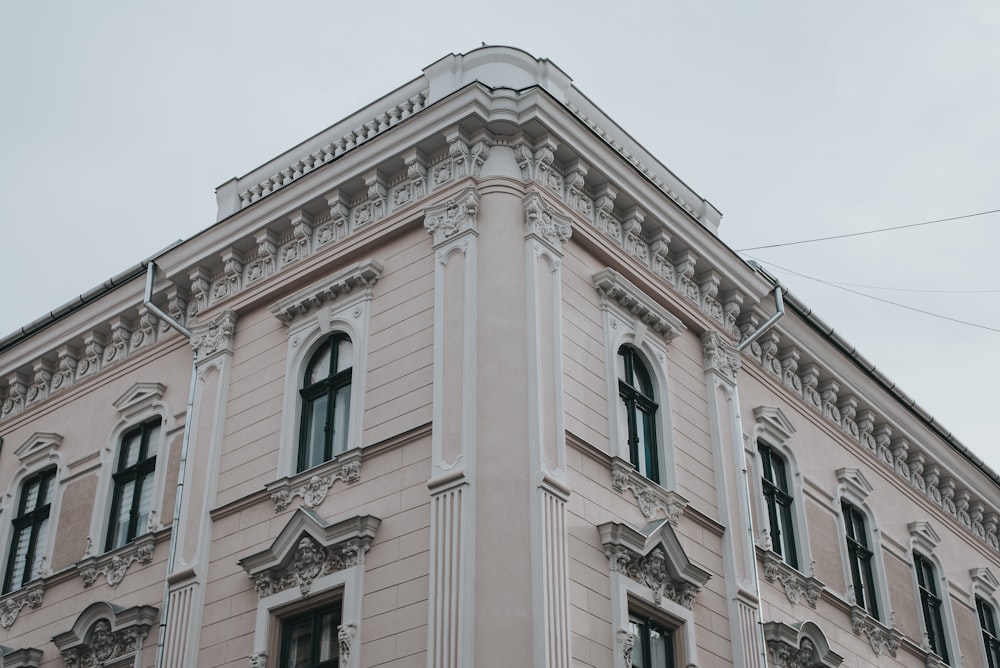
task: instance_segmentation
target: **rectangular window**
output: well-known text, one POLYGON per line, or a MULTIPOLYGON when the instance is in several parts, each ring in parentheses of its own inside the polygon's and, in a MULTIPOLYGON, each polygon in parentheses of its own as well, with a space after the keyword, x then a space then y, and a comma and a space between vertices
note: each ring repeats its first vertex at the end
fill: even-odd
POLYGON ((129 431, 123 436, 113 477, 114 486, 107 539, 105 547, 106 551, 114 550, 132 541, 137 537, 146 533, 149 514, 152 507, 153 485, 156 461, 156 452, 161 421, 157 418, 129 431))
POLYGON ((982 634, 985 653, 987 658, 987 664, 988 668, 1000 668, 1000 639, 998 639, 996 618, 993 606, 988 603, 982 598, 977 596, 976 603, 982 634))
POLYGON ((281 629, 280 654, 279 668, 333 668, 339 666, 339 649, 338 632, 341 621, 341 600, 282 620, 281 629))
POLYGON ((784 459, 765 444, 758 444, 763 472, 762 487, 763 494, 767 507, 772 549, 784 558, 785 562, 794 568, 798 568, 798 561, 793 524, 793 500, 788 482, 787 465, 784 459))
POLYGON ((859 509, 847 502, 842 502, 842 509, 843 517, 846 528, 846 541, 850 566, 855 602, 869 613, 874 619, 879 619, 879 614, 875 589, 875 582, 873 568, 873 553, 870 546, 870 540, 865 515, 859 509))
POLYGON ((633 637, 632 668, 674 668, 674 653, 673 640, 671 632, 648 618, 632 615, 630 619, 630 631, 633 637))
POLYGON ((12 520, 13 532, 2 593, 8 593, 20 588, 37 576, 36 570, 39 566, 46 549, 48 523, 56 469, 51 468, 32 475, 22 483, 17 509, 17 516, 12 520))
POLYGON ((917 574, 918 587, 925 633, 931 650, 943 659, 946 663, 950 663, 948 653, 943 621, 942 602, 937 590, 937 579, 934 567, 930 560, 917 553, 913 553, 914 564, 917 574))

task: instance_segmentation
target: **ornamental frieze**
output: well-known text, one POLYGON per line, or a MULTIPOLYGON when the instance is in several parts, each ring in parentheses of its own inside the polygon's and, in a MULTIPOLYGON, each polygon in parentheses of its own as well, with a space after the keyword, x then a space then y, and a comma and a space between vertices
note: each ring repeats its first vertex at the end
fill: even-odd
POLYGON ((254 585, 259 597, 264 598, 293 587, 298 587, 303 597, 310 593, 313 582, 319 577, 361 564, 363 552, 367 550, 367 546, 356 540, 328 548, 321 546, 311 536, 305 535, 298 542, 293 561, 285 569, 278 571, 264 571, 254 576, 254 585))
POLYGON ((44 592, 44 585, 37 582, 4 597, 0 603, 0 627, 8 629, 12 626, 23 608, 36 609, 41 606, 44 592))
POLYGON ((362 464, 360 450, 353 450, 339 456, 334 460, 319 467, 310 475, 304 479, 300 476, 283 479, 267 485, 267 489, 271 492, 271 498, 275 505, 275 512, 281 512, 287 509, 295 497, 301 497, 305 506, 315 508, 323 502, 336 481, 341 481, 347 484, 353 484, 361 479, 362 464))
POLYGON ((140 566, 152 563, 155 544, 155 539, 150 533, 124 548, 101 556, 86 558, 75 565, 85 587, 92 587, 102 574, 105 578, 106 582, 114 588, 122 582, 130 567, 134 564, 140 566))

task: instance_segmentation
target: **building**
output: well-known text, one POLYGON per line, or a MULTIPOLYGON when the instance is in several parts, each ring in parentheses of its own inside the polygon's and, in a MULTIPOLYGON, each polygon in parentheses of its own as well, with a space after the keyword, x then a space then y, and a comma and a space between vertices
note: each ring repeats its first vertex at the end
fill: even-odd
POLYGON ((219 186, 216 224, 0 341, 0 542, 4 579, 0 619, 1 666, 303 666, 470 667, 997 666, 998 477, 795 298, 736 255, 716 236, 722 216, 601 112, 556 65, 508 47, 487 47, 434 62, 416 79, 242 177, 219 186))

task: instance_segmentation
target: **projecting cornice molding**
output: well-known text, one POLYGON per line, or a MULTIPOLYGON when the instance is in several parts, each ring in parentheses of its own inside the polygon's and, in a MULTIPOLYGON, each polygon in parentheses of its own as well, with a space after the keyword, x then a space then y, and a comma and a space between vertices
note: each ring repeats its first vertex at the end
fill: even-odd
POLYGON ((361 565, 381 520, 371 515, 360 515, 330 525, 312 510, 300 506, 291 517, 270 548, 239 560, 239 564, 253 580, 259 597, 264 598, 296 586, 303 596, 308 595, 315 580, 327 574, 361 565))
POLYGON ((655 602, 659 604, 664 597, 690 610, 698 592, 711 577, 710 573, 692 563, 687 557, 668 521, 664 519, 649 523, 642 531, 636 530, 623 523, 611 522, 597 526, 612 573, 618 573, 650 589, 655 602))
POLYGON ((332 304, 346 295, 356 290, 363 294, 365 298, 370 298, 372 287, 381 275, 384 267, 374 260, 365 260, 335 274, 319 283, 300 291, 294 295, 275 304, 270 310, 273 315, 285 324, 291 324, 300 316, 327 305, 332 304))
POLYGON ((593 275, 593 284, 606 304, 614 304, 620 307, 624 312, 662 337, 668 342, 687 328, 680 320, 650 298, 641 290, 611 268, 607 268, 593 275))

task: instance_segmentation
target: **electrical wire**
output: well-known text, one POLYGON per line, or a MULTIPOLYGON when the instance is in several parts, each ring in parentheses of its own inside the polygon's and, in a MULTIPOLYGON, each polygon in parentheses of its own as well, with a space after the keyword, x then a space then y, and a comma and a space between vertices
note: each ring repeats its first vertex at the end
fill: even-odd
POLYGON ((838 284, 813 277, 747 254, 752 259, 793 275, 816 282, 860 296, 915 312, 945 320, 989 331, 1000 333, 1000 329, 991 327, 946 316, 895 302, 848 288, 838 284))
POLYGON ((961 220, 1000 212, 1000 209, 996 209, 952 217, 916 223, 872 230, 817 238, 739 249, 735 251, 742 252, 789 246, 853 237, 911 228, 946 222, 961 220))

